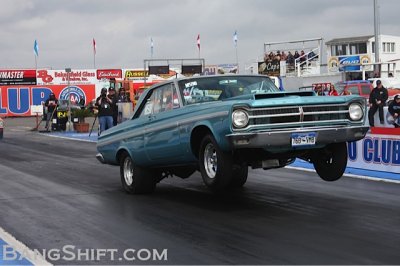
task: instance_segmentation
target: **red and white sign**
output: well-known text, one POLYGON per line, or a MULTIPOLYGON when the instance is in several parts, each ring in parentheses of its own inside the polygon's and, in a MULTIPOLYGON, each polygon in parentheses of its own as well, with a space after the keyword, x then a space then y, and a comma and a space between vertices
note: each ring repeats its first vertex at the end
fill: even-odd
POLYGON ((97 81, 96 70, 92 69, 88 69, 84 70, 73 70, 68 73, 64 70, 37 70, 37 85, 65 85, 69 83, 70 85, 83 84, 95 84, 97 81))
POLYGON ((98 69, 97 72, 97 78, 98 80, 105 79, 117 78, 120 79, 122 78, 122 70, 120 69, 98 69))

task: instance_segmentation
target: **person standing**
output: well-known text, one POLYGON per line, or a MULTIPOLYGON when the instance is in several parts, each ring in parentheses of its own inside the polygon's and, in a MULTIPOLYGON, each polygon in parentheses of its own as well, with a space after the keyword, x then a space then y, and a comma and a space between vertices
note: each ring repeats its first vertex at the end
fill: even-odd
POLYGON ((49 130, 49 123, 52 118, 53 117, 57 107, 58 101, 53 92, 51 92, 48 99, 45 102, 45 106, 47 107, 46 122, 46 127, 45 125, 46 130, 49 130))
POLYGON ((388 98, 388 93, 387 89, 383 87, 381 81, 377 80, 376 84, 378 85, 371 91, 369 98, 369 106, 370 108, 368 114, 369 123, 370 127, 374 127, 374 116, 377 110, 378 112, 379 110, 379 115, 380 123, 384 125, 384 112, 383 108, 385 105, 388 98))
POLYGON ((130 102, 130 100, 127 94, 126 93, 124 88, 121 88, 119 91, 119 93, 117 99, 117 103, 121 103, 130 102))
POLYGON ((102 88, 101 93, 101 94, 96 100, 96 105, 98 108, 98 115, 100 127, 100 134, 104 131, 112 127, 113 127, 113 100, 108 97, 106 88, 102 88))
POLYGON ((395 128, 399 128, 400 126, 400 94, 397 94, 394 98, 394 100, 389 104, 388 111, 389 115, 388 118, 388 122, 393 124, 395 128))
POLYGON ((114 88, 109 88, 108 93, 108 98, 110 98, 112 102, 112 106, 113 114, 112 113, 113 119, 113 126, 116 126, 118 122, 118 108, 117 103, 116 105, 118 99, 117 98, 116 92, 114 88))

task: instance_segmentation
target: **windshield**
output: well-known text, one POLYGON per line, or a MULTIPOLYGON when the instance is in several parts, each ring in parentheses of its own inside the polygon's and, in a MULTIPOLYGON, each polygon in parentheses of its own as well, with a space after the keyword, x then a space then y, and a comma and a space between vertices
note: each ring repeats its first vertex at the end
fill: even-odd
POLYGON ((196 78, 183 80, 179 81, 179 88, 184 98, 185 105, 190 104, 222 100, 244 95, 261 94, 266 93, 279 92, 279 90, 272 81, 268 77, 258 76, 215 76, 217 77, 196 78))

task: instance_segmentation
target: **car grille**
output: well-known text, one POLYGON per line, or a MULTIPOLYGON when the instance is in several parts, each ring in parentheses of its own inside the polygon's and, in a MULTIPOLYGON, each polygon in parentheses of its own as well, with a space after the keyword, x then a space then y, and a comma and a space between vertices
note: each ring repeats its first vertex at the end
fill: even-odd
POLYGON ((327 126, 336 126, 345 125, 350 122, 349 117, 348 104, 341 104, 339 105, 314 105, 290 107, 259 108, 246 109, 249 115, 249 125, 244 130, 258 129, 262 128, 271 129, 293 128, 304 127, 327 126))

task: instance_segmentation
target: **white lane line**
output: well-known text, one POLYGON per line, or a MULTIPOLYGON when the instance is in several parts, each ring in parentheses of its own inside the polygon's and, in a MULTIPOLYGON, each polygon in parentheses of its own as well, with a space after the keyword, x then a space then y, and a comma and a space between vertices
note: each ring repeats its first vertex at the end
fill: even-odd
POLYGON ((86 142, 96 143, 96 141, 92 140, 85 139, 81 139, 72 137, 68 137, 56 135, 47 134, 49 135, 45 135, 47 136, 57 138, 72 140, 86 142))
MULTIPOLYGON (((400 184, 400 180, 396 180, 390 179, 381 178, 366 176, 344 173, 343 176, 345 176, 353 178, 361 179, 379 182, 386 182, 391 183, 400 184)), ((285 168, 297 170, 309 172, 316 172, 316 171, 312 169, 303 168, 299 167, 287 166, 285 168)))
POLYGON ((44 259, 41 255, 36 253, 14 237, 5 231, 0 226, 0 238, 9 245, 16 251, 20 254, 26 256, 25 258, 29 261, 34 265, 52 265, 44 259))

